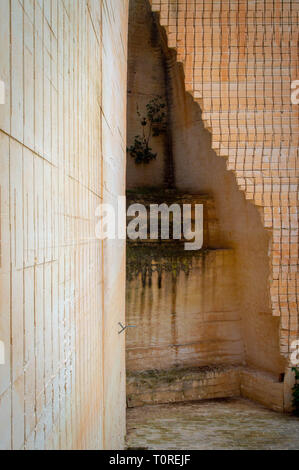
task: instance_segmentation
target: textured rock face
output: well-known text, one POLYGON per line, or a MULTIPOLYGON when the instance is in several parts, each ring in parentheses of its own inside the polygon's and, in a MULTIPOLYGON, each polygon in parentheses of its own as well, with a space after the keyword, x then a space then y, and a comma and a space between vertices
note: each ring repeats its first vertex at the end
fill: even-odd
POLYGON ((127 378, 127 402, 129 408, 139 407, 147 405, 166 403, 185 402, 242 396, 260 403, 273 410, 281 412, 284 410, 284 384, 277 381, 276 377, 271 374, 240 366, 212 366, 188 368, 184 367, 164 370, 150 370, 142 372, 129 372, 127 378))
POLYGON ((212 147, 218 155, 227 158, 226 168, 234 172, 239 189, 244 192, 246 198, 262 209, 264 226, 271 231, 271 294, 272 314, 280 319, 280 351, 287 357, 290 351, 291 342, 298 337, 298 306, 296 293, 298 288, 298 219, 297 204, 298 176, 296 172, 296 160, 298 156, 298 107, 291 104, 291 82, 298 78, 298 21, 299 3, 294 1, 232 0, 219 1, 189 0, 172 1, 164 0, 151 0, 152 10, 159 13, 161 25, 166 29, 169 46, 177 51, 177 60, 183 64, 186 89, 201 106, 205 125, 212 133, 212 147))
POLYGON ((125 431, 125 385, 124 338, 118 336, 118 321, 124 321, 125 244, 103 243, 95 239, 95 211, 101 200, 112 202, 125 191, 125 138, 128 2, 124 0, 36 1, 18 1, 0 0, 0 79, 5 83, 6 95, 5 105, 0 104, 0 200, 1 209, 0 272, 0 341, 4 341, 6 364, 0 366, 0 449, 122 448, 125 431))
MULTIPOLYGON (((295 161, 298 155, 298 106, 291 105, 291 81, 297 79, 298 55, 296 39, 298 35, 298 4, 294 2, 234 1, 175 1, 153 0, 149 2, 157 15, 150 16, 147 2, 131 0, 129 47, 129 99, 138 100, 138 93, 134 93, 134 83, 145 83, 147 97, 158 92, 158 82, 167 102, 168 128, 168 148, 175 187, 182 192, 209 194, 213 196, 219 227, 216 247, 232 248, 235 252, 233 273, 237 294, 245 361, 250 367, 274 374, 277 379, 282 372, 286 372, 284 404, 288 410, 292 382, 288 368, 291 343, 298 336, 297 273, 298 227, 297 202, 298 180, 295 161), (155 32, 155 43, 148 41, 143 55, 138 34, 142 29, 155 32), (134 23, 137 17, 139 22, 135 36, 134 23), (147 63, 147 74, 143 71, 142 63, 147 63)), ((151 186, 165 182, 165 150, 157 143, 161 167, 156 166, 150 176, 150 167, 135 167, 129 162, 127 175, 128 187, 151 186)), ((128 122, 130 135, 135 135, 136 125, 129 107, 128 122)), ((233 305, 234 294, 228 295, 233 305)), ((261 387, 257 386, 258 396, 261 387)))
MULTIPOLYGON (((234 264, 234 254, 232 250, 222 250, 206 251, 189 259, 185 255, 170 254, 165 250, 159 259, 155 258, 155 252, 151 252, 153 271, 151 279, 147 276, 142 284, 142 272, 127 283, 127 322, 138 327, 128 333, 127 346, 127 370, 165 369, 177 366, 196 366, 212 364, 241 364, 244 358, 241 330, 241 320, 236 300, 234 264), (160 279, 155 266, 161 267, 160 279)), ((146 257, 140 249, 140 257, 146 257)))
MULTIPOLYGON (((146 105, 155 97, 160 96, 163 102, 167 103, 167 84, 165 80, 165 57, 161 48, 160 34, 158 25, 153 20, 150 4, 146 1, 134 1, 129 1, 129 28, 128 49, 130 52, 128 58, 128 112, 127 127, 128 133, 127 138, 128 142, 128 146, 131 146, 136 135, 140 135, 141 131, 137 108, 143 116, 146 110, 146 105)), ((167 164, 169 151, 168 142, 168 137, 165 133, 156 138, 152 139, 151 146, 154 152, 158 153, 158 158, 149 165, 135 165, 133 159, 128 154, 127 169, 128 173, 127 184, 128 190, 137 186, 152 186, 154 181, 156 186, 163 185, 167 171, 168 171, 167 164)))
POLYGON ((128 333, 126 346, 127 354, 127 371, 135 371, 221 364, 241 364, 244 360, 241 319, 236 284, 236 271, 234 251, 230 249, 221 249, 219 245, 219 224, 215 214, 215 208, 212 199, 206 196, 181 194, 174 190, 154 190, 150 192, 129 191, 127 198, 127 206, 132 202, 144 205, 149 213, 150 204, 157 203, 178 204, 181 208, 183 204, 202 204, 204 216, 204 244, 202 250, 186 252, 182 240, 137 241, 127 240, 127 296, 126 309, 127 323, 137 326, 128 333))

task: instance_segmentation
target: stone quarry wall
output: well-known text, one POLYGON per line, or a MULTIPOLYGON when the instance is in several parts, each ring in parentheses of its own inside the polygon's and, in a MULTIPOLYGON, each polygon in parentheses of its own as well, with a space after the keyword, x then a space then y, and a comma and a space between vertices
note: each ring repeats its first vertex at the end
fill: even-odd
POLYGON ((269 373, 262 372, 240 366, 225 366, 214 366, 164 370, 160 371, 152 370, 136 373, 128 372, 127 381, 127 402, 129 408, 155 404, 207 400, 242 396, 254 400, 275 411, 284 412, 284 384, 277 381, 276 377, 269 373))
MULTIPOLYGON (((230 298, 231 311, 237 308, 242 325, 242 335, 246 361, 250 366, 274 373, 278 377, 285 369, 285 363, 279 347, 279 318, 272 316, 269 279, 271 272, 270 260, 268 255, 271 233, 264 228, 259 209, 248 201, 238 187, 234 174, 226 168, 225 159, 219 157, 212 147, 211 132, 204 127, 202 110, 197 102, 185 89, 184 67, 177 60, 176 52, 168 47, 167 38, 160 26, 156 15, 150 15, 148 1, 132 0, 130 4, 129 35, 129 70, 128 99, 130 103, 142 100, 143 96, 135 92, 135 85, 139 89, 142 83, 147 92, 147 98, 157 92, 158 87, 166 90, 165 98, 167 102, 168 126, 168 146, 174 174, 174 184, 178 191, 196 194, 207 194, 213 202, 218 225, 215 229, 216 238, 211 248, 230 248, 234 250, 235 258, 235 266, 231 273, 231 282, 237 286, 237 290, 227 289, 225 303, 230 298), (140 38, 139 31, 147 31, 146 48, 140 38), (149 41, 151 31, 154 31, 155 44, 149 41), (155 60, 159 57, 158 66, 155 60), (145 62, 148 68, 142 67, 145 62)), ((129 156, 128 160, 127 181, 128 187, 157 185, 161 179, 152 163, 148 165, 134 165, 129 156), (144 173, 152 177, 145 180, 144 173)), ((128 135, 137 135, 138 126, 132 115, 132 109, 128 107, 128 135)), ((164 162, 165 156, 161 148, 157 146, 158 156, 157 161, 164 162)), ((199 329, 196 333, 201 336, 199 329)))
POLYGON ((127 241, 127 295, 126 310, 127 322, 137 327, 128 332, 126 345, 127 359, 127 371, 138 373, 142 371, 165 370, 226 364, 243 364, 244 358, 241 318, 237 292, 235 251, 231 249, 219 248, 219 224, 213 199, 207 196, 199 195, 180 194, 175 190, 156 189, 149 194, 147 190, 128 191, 127 205, 138 202, 146 207, 149 213, 151 204, 202 204, 204 215, 203 237, 204 243, 202 250, 186 252, 182 240, 155 241, 127 241))
POLYGON ((164 252, 158 260, 152 252, 153 264, 165 265, 166 272, 162 273, 159 286, 159 274, 154 271, 150 283, 148 277, 143 286, 141 273, 127 283, 127 322, 139 326, 130 332, 127 341, 127 371, 135 371, 164 369, 221 364, 239 364, 244 361, 240 314, 236 300, 235 269, 234 254, 232 250, 213 250, 205 251, 189 260, 182 255, 181 265, 187 268, 190 262, 189 272, 180 268, 180 260, 176 262, 164 252), (173 262, 173 269, 167 267, 173 262))
POLYGON ((270 284, 272 315, 280 318, 280 352, 287 358, 292 341, 298 337, 298 214, 297 203, 298 181, 298 106, 291 104, 291 82, 298 78, 298 23, 299 5, 298 1, 236 0, 151 0, 152 9, 159 14, 160 22, 167 32, 168 46, 177 52, 177 61, 183 64, 186 89, 200 105, 205 126, 212 134, 212 147, 218 155, 226 158, 226 168, 234 173, 239 189, 244 192, 245 198, 262 210, 263 225, 271 232, 270 259, 271 263, 270 284))
POLYGON ((201 108, 185 90, 183 70, 173 53, 164 45, 167 61, 169 100, 169 119, 172 130, 172 152, 174 163, 175 182, 180 190, 210 194, 214 200, 218 222, 218 247, 230 247, 235 251, 236 267, 235 273, 239 303, 239 310, 242 321, 242 333, 247 364, 278 374, 282 373, 285 367, 279 348, 279 320, 271 314, 269 277, 270 273, 270 261, 268 255, 270 234, 263 226, 259 210, 245 198, 244 193, 239 190, 233 173, 227 171, 224 158, 220 158, 212 148, 211 134, 204 126, 201 108))
POLYGON ((124 321, 125 247, 123 243, 102 243, 95 238, 95 210, 101 201, 113 201, 125 191, 127 30, 128 6, 127 0, 23 0, 0 0, 0 78, 6 85, 6 103, 0 106, 0 188, 1 222, 0 261, 0 339, 5 345, 5 365, 0 365, 0 449, 86 449, 119 448, 123 446, 125 430, 125 370, 124 337, 118 337, 118 321, 124 321))
POLYGON ((152 10, 158 13, 158 21, 166 32, 167 46, 173 51, 172 66, 181 70, 181 77, 170 71, 173 94, 180 97, 184 112, 170 109, 172 125, 178 132, 172 131, 175 174, 180 176, 181 190, 191 182, 195 188, 208 188, 213 191, 221 225, 236 249, 239 269, 239 291, 242 297, 243 335, 247 364, 276 374, 285 370, 284 409, 290 409, 290 394, 293 378, 287 365, 293 341, 298 338, 298 188, 297 162, 298 158, 298 106, 291 103, 291 83, 298 78, 298 1, 255 1, 239 0, 215 1, 187 0, 177 1, 151 0, 152 10), (191 158, 179 159, 182 151, 191 158), (183 86, 188 93, 177 92, 183 86), (196 145, 193 137, 198 134, 196 145))
MULTIPOLYGON (((132 247, 133 258, 139 257, 144 270, 146 256, 151 257, 156 270, 162 268, 162 274, 153 273, 152 279, 143 280, 144 272, 130 276, 130 270, 134 264, 128 242, 127 263, 128 268, 127 291, 127 322, 138 327, 129 331, 127 337, 127 371, 133 371, 225 363, 239 364, 244 361, 240 310, 236 284, 236 264, 233 250, 222 250, 224 245, 213 197, 203 197, 199 201, 204 204, 205 222, 204 245, 208 250, 188 260, 185 252, 181 253, 180 249, 167 251, 166 245, 160 246, 145 255, 148 247, 132 247), (174 274, 174 269, 169 269, 177 256, 178 264, 190 263, 190 272, 181 271, 174 274)), ((189 126, 183 120, 174 122, 174 107, 179 115, 185 111, 180 99, 180 93, 186 94, 178 85, 174 91, 174 81, 181 78, 180 71, 175 68, 176 62, 168 49, 159 24, 155 20, 148 1, 140 0, 130 0, 128 55, 128 146, 132 143, 134 136, 140 132, 140 125, 137 118, 136 107, 144 109, 148 101, 159 94, 167 104, 168 131, 158 138, 152 138, 153 149, 158 153, 157 160, 147 165, 136 165, 129 154, 127 162, 127 175, 128 201, 147 205, 150 198, 153 203, 169 201, 170 204, 183 202, 184 196, 173 189, 169 194, 156 189, 168 186, 172 178, 173 163, 177 163, 176 156, 183 166, 191 159, 196 162, 197 155, 177 149, 176 142, 189 126), (155 186, 155 190, 135 192, 130 189, 155 186)), ((193 185, 194 175, 187 174, 185 192, 202 192, 200 187, 193 185)), ((174 186, 182 187, 186 171, 175 172, 174 186)), ((190 138, 190 148, 193 140, 196 149, 198 134, 190 138)), ((195 195, 190 201, 200 203, 195 195)))
MULTIPOLYGON (((140 97, 134 93, 136 83, 144 85, 148 95, 162 89, 167 103, 168 127, 168 147, 175 186, 180 193, 206 194, 214 201, 218 224, 216 248, 229 248, 234 251, 235 263, 231 275, 237 294, 228 289, 224 299, 230 299, 230 306, 238 305, 245 362, 251 369, 270 375, 276 384, 286 371, 285 384, 279 384, 279 408, 289 409, 292 378, 288 360, 293 340, 298 339, 298 216, 297 207, 298 179, 297 172, 298 146, 298 106, 291 104, 291 82, 298 77, 298 2, 292 1, 179 0, 151 1, 131 0, 129 47, 129 101, 140 97), (146 47, 141 46, 141 30, 147 31, 146 47), (149 2, 154 13, 151 17, 148 11, 149 2), (284 397, 280 392, 284 386, 284 397), (134 26, 138 17, 138 27, 134 26), (146 62, 146 74, 143 66, 146 62)), ((163 180, 156 161, 155 173, 152 166, 135 166, 130 160, 127 175, 128 187, 159 185, 163 180)), ((243 388, 252 398, 259 397, 267 378, 250 380, 243 374, 243 388)), ((143 352, 136 349, 128 354, 137 354, 135 360, 128 359, 128 366, 137 369, 142 366, 143 352)), ((142 310, 148 300, 146 286, 138 301, 138 288, 135 299, 142 310)), ((129 132, 135 136, 136 127, 130 107, 128 117, 129 132)), ((157 146, 158 158, 165 163, 165 150, 157 146)), ((162 360, 152 355, 151 359, 158 367, 162 360)), ((146 338, 134 338, 136 344, 146 342, 146 338)), ((131 311, 137 313, 137 303, 131 311)), ((154 320, 153 312, 148 316, 154 320)))

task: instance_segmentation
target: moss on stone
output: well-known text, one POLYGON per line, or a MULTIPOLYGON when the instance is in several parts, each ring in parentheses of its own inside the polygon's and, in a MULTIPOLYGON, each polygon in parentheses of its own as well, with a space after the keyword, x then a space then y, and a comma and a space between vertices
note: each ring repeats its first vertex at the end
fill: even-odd
POLYGON ((184 251, 182 243, 172 243, 168 244, 162 243, 143 243, 133 244, 127 243, 127 280, 131 281, 140 275, 144 286, 148 280, 151 284, 153 273, 158 273, 158 279, 159 287, 161 287, 163 273, 172 273, 175 279, 182 271, 187 275, 191 272, 194 260, 199 258, 203 258, 206 254, 208 250, 192 251, 184 251))

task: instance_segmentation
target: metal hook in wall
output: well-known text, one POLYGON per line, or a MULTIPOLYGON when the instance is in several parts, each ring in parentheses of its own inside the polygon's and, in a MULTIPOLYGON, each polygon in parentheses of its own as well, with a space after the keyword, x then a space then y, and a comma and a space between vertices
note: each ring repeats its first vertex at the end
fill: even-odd
POLYGON ((122 330, 118 332, 119 335, 124 332, 127 328, 136 328, 136 326, 135 325, 131 325, 123 326, 122 323, 119 322, 118 324, 119 324, 122 329, 122 330))

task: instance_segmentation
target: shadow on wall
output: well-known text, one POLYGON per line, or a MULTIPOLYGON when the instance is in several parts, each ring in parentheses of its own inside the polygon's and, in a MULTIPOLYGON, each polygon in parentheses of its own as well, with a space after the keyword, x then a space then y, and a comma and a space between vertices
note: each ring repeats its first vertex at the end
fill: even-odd
POLYGON ((271 233, 264 229, 259 209, 245 199, 244 195, 238 188, 234 174, 226 169, 225 158, 217 156, 211 146, 211 133, 204 128, 201 108, 185 90, 183 67, 176 60, 176 53, 167 47, 166 34, 159 24, 158 16, 152 13, 148 1, 140 0, 131 0, 129 51, 128 138, 136 133, 136 121, 133 117, 137 96, 143 96, 145 100, 152 95, 158 94, 165 96, 168 107, 169 131, 166 141, 160 141, 157 145, 160 159, 155 164, 136 166, 128 155, 127 187, 163 185, 167 158, 171 157, 174 170, 175 187, 180 191, 191 193, 201 193, 210 195, 214 198, 221 232, 221 248, 233 247, 236 255, 236 281, 238 288, 238 303, 242 320, 243 340, 247 365, 278 374, 284 372, 285 360, 281 357, 279 349, 279 318, 273 317, 270 302, 270 259, 268 255, 271 233), (152 43, 152 28, 159 32, 159 41, 152 43), (139 21, 136 26, 136 14, 139 21))
POLYGON ((212 141, 210 132, 204 128, 200 106, 194 101, 192 96, 185 91, 183 67, 175 61, 175 52, 165 49, 168 57, 167 75, 169 95, 169 110, 172 133, 172 147, 174 162, 176 187, 180 190, 210 194, 214 198, 220 225, 223 246, 235 248, 237 264, 237 282, 239 294, 239 304, 242 321, 245 356, 248 365, 279 374, 285 370, 285 360, 281 357, 279 349, 279 335, 280 319, 272 316, 270 300, 270 264, 269 252, 271 233, 264 228, 262 221, 262 213, 250 202, 245 199, 244 193, 239 190, 233 172, 226 169, 226 159, 218 156, 212 148, 212 141))
MULTIPOLYGON (((136 136, 141 134, 140 119, 137 113, 137 106, 142 116, 146 115, 146 107, 154 98, 161 97, 161 102, 167 103, 167 86, 166 75, 167 66, 166 57, 161 47, 160 30, 158 23, 156 23, 148 1, 140 0, 130 0, 129 19, 128 56, 128 98, 127 117, 128 127, 127 132, 128 146, 132 145, 136 136)), ((165 186, 165 182, 169 182, 169 157, 171 153, 171 148, 168 133, 163 133, 158 137, 152 139, 150 145, 154 153, 160 157, 152 161, 150 165, 136 165, 132 157, 128 154, 127 167, 127 189, 145 186, 165 186)))

